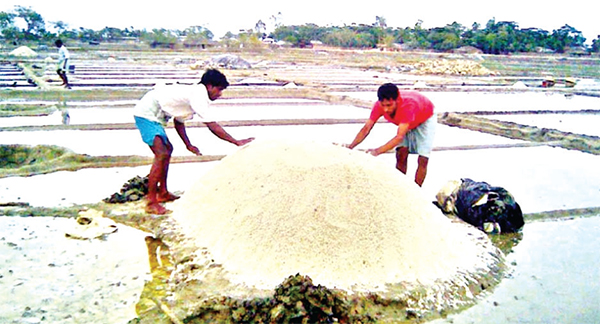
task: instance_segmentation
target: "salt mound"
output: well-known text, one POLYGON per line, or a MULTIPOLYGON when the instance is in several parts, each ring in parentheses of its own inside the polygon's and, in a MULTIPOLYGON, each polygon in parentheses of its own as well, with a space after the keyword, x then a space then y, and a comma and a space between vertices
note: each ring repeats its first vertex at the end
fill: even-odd
POLYGON ((519 89, 523 88, 527 88, 527 85, 522 81, 518 81, 516 82, 511 86, 514 88, 519 88, 519 89))
POLYGON ((262 141, 258 139, 225 158, 192 186, 174 206, 173 221, 177 223, 186 238, 210 255, 214 262, 222 266, 224 278, 233 284, 261 290, 272 290, 286 278, 297 273, 310 276, 315 283, 351 291, 386 291, 388 283, 429 284, 463 276, 477 269, 487 269, 492 262, 492 247, 486 236, 472 227, 450 221, 425 197, 417 185, 390 165, 370 155, 330 144, 307 142, 262 141))
POLYGON ((28 47, 26 46, 20 46, 9 53, 9 55, 23 57, 32 57, 37 56, 37 53, 28 47))

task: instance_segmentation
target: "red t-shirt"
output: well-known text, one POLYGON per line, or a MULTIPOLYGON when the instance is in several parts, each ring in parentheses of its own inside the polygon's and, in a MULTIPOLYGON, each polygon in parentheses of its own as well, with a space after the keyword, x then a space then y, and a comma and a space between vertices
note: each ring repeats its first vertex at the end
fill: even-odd
POLYGON ((409 124, 409 131, 417 127, 432 116, 434 111, 434 105, 428 98, 416 91, 405 91, 401 90, 398 97, 396 110, 393 117, 385 113, 381 106, 379 100, 375 103, 371 111, 370 120, 377 121, 382 116, 387 120, 397 125, 405 123, 409 124))

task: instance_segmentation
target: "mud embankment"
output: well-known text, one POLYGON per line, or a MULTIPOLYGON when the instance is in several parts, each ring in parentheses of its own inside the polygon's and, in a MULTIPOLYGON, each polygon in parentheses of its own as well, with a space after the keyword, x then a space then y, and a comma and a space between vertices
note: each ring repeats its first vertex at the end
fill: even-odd
POLYGON ((600 137, 561 131, 554 129, 542 128, 519 124, 513 122, 494 120, 478 116, 474 114, 454 113, 445 113, 438 116, 438 121, 440 124, 472 130, 505 137, 513 139, 517 139, 535 143, 568 149, 599 155, 600 153, 600 137))

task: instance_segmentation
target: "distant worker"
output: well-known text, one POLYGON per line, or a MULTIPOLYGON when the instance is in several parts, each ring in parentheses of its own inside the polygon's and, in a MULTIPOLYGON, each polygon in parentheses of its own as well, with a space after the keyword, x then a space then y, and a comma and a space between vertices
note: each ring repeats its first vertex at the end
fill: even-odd
POLYGON ((175 129, 188 150, 197 155, 201 155, 199 149, 192 145, 187 135, 184 122, 193 118, 195 113, 213 134, 222 139, 238 146, 244 145, 250 142, 255 138, 249 138, 238 141, 225 131, 215 120, 210 118, 209 103, 222 96, 222 91, 229 86, 227 79, 221 72, 215 69, 209 69, 203 74, 199 83, 192 85, 174 85, 158 87, 146 93, 136 105, 134 109, 134 117, 136 125, 140 132, 144 142, 148 144, 154 155, 154 160, 148 178, 148 188, 146 213, 163 215, 170 212, 160 203, 174 201, 180 197, 167 191, 167 176, 173 147, 167 136, 164 128, 170 118, 173 118, 175 129))
POLYGON ((68 62, 70 58, 70 54, 66 47, 63 43, 61 39, 55 41, 56 46, 59 50, 59 55, 57 67, 57 73, 63 82, 61 85, 67 89, 71 89, 69 84, 67 75, 68 67, 68 62))
POLYGON ((433 141, 437 122, 434 112, 434 106, 430 100, 417 91, 400 91, 397 86, 391 83, 386 83, 379 87, 377 94, 378 98, 371 111, 369 118, 351 143, 345 146, 351 149, 357 146, 368 136, 378 119, 382 117, 398 126, 396 135, 386 143, 377 148, 366 151, 375 156, 396 148, 396 168, 406 175, 409 153, 418 154, 418 165, 414 181, 421 187, 425 179, 429 158, 433 145, 433 141))

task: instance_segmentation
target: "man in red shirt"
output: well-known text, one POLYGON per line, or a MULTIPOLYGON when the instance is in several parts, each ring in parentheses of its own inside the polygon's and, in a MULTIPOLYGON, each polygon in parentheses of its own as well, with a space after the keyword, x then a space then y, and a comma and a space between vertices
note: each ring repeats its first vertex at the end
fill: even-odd
POLYGON ((357 146, 366 138, 377 121, 381 116, 398 126, 396 135, 385 144, 377 148, 366 151, 375 156, 396 148, 397 169, 406 174, 407 170, 408 153, 418 154, 418 166, 415 177, 415 182, 421 187, 426 177, 429 156, 433 146, 433 139, 437 122, 434 112, 434 106, 428 98, 416 91, 399 91, 398 87, 391 83, 386 83, 378 88, 378 101, 374 104, 370 116, 351 144, 345 146, 351 149, 357 146))

